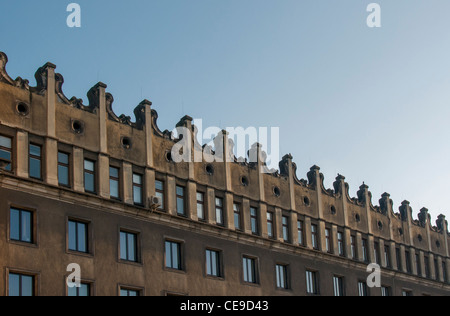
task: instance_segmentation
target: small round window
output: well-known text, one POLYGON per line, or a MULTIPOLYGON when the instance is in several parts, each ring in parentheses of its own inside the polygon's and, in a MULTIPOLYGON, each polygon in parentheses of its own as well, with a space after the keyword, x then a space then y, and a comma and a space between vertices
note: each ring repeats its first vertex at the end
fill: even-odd
POLYGON ((273 194, 278 197, 281 195, 281 192, 279 187, 275 186, 273 189, 273 194))
POLYGON ((78 134, 82 134, 84 131, 84 123, 82 121, 78 120, 73 120, 72 123, 71 128, 74 133, 78 134))
POLYGON ((209 175, 213 175, 214 173, 214 167, 210 164, 208 164, 205 168, 206 173, 209 175))
POLYGON ((309 206, 310 206, 311 203, 309 198, 308 197, 304 197, 303 200, 304 205, 309 206))
POLYGON ((246 176, 242 176, 240 179, 240 181, 243 186, 247 186, 249 185, 249 181, 247 177, 246 176))
POLYGON ((30 107, 29 105, 22 102, 19 102, 16 108, 17 113, 22 116, 26 116, 29 115, 30 111, 30 107))
POLYGON ((122 137, 121 139, 121 143, 122 147, 126 149, 130 149, 132 145, 132 142, 130 138, 128 137, 122 137))

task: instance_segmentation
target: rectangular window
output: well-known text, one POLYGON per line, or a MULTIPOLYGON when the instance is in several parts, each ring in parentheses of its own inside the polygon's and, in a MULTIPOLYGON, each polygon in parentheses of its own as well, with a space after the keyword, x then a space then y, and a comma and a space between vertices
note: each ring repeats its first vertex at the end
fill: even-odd
POLYGON ((338 254, 341 256, 345 256, 344 238, 344 234, 342 232, 338 232, 337 234, 338 250, 338 254))
POLYGON ((91 288, 90 284, 85 283, 81 283, 80 286, 81 287, 76 287, 74 283, 73 285, 75 286, 71 287, 68 287, 68 296, 71 297, 87 297, 91 296, 91 288))
POLYGON ((424 262, 425 272, 426 278, 431 278, 431 274, 429 262, 429 257, 425 256, 424 258, 424 262))
POLYGON ((448 283, 448 277, 446 263, 443 261, 446 259, 443 259, 442 264, 443 275, 443 279, 445 283, 448 283))
POLYGON ((88 224, 72 220, 69 220, 68 225, 68 236, 69 240, 68 244, 69 246, 69 250, 74 251, 86 253, 88 252, 88 224))
POLYGON ((84 162, 84 187, 86 192, 94 193, 96 192, 95 177, 95 162, 90 160, 85 159, 84 162))
POLYGON ((257 208, 251 207, 250 210, 250 221, 252 234, 257 235, 259 235, 259 230, 258 228, 259 226, 258 221, 259 223, 258 216, 258 212, 257 208))
POLYGON ((120 287, 120 296, 123 297, 137 297, 141 296, 139 290, 134 290, 120 287))
POLYGON ((333 278, 333 282, 334 296, 341 297, 339 296, 344 296, 344 278, 339 276, 334 276, 333 278))
POLYGON ((379 250, 380 246, 378 242, 374 242, 374 254, 375 264, 376 262, 379 266, 381 262, 380 254, 379 250))
POLYGON ((307 294, 315 295, 319 294, 318 280, 317 276, 317 272, 307 270, 306 273, 306 286, 307 294))
POLYGON ((289 242, 290 241, 289 234, 289 217, 285 216, 282 216, 282 229, 283 239, 285 242, 289 242))
POLYGON ((206 249, 206 271, 208 276, 218 277, 222 277, 221 264, 220 251, 210 250, 206 249))
POLYGON ((8 137, 2 136, 0 134, 0 159, 6 162, 7 163, 4 170, 8 171, 12 171, 12 139, 8 137))
POLYGON ((397 268, 398 270, 402 270, 402 265, 401 252, 400 248, 396 248, 395 252, 396 252, 397 268))
POLYGON ((356 241, 356 237, 353 235, 352 234, 350 238, 351 242, 351 253, 352 259, 357 259, 357 254, 356 241))
POLYGON ((119 168, 114 167, 110 167, 110 197, 116 199, 120 199, 120 183, 119 168))
POLYGON ((312 248, 318 250, 319 248, 319 246, 317 234, 318 232, 317 225, 313 224, 311 226, 312 248))
POLYGON ((235 228, 236 230, 240 230, 242 229, 241 224, 241 208, 240 204, 234 203, 233 203, 234 221, 235 228))
POLYGON ((367 283, 363 281, 359 281, 361 282, 358 282, 358 293, 360 297, 364 297, 368 296, 368 290, 367 283))
POLYGON ((10 211, 10 239, 16 241, 28 243, 33 243, 33 213, 29 211, 22 210, 11 208, 10 211))
POLYGON ((197 192, 196 197, 197 195, 197 216, 199 220, 204 220, 206 219, 205 214, 205 204, 204 193, 200 192, 197 192))
POLYGON ((185 188, 181 186, 176 186, 176 200, 177 214, 183 216, 187 215, 186 214, 185 209, 185 188))
POLYGON ((166 241, 165 244, 166 267, 167 268, 178 270, 182 270, 181 251, 181 244, 177 242, 170 241, 166 241))
POLYGON ((300 220, 297 221, 298 238, 299 245, 303 246, 304 244, 304 239, 303 226, 303 222, 300 220))
POLYGON ((385 263, 387 268, 391 268, 392 266, 391 261, 390 250, 390 246, 386 246, 384 247, 384 251, 385 263))
POLYGON ((412 273, 411 256, 410 252, 407 249, 405 252, 405 261, 406 265, 407 273, 411 274, 412 273))
POLYGON ((70 172, 69 174, 70 167, 69 158, 69 154, 64 153, 62 152, 58 152, 58 179, 59 185, 69 187, 70 185, 70 172))
POLYGON ((288 283, 288 266, 284 265, 277 264, 276 267, 276 276, 277 288, 282 289, 287 289, 289 288, 288 283))
POLYGON ((224 225, 223 208, 223 199, 221 198, 216 197, 215 200, 215 205, 216 221, 217 225, 223 226, 224 225))
POLYGON ((38 179, 42 179, 41 157, 42 152, 41 154, 42 148, 38 145, 30 144, 29 147, 29 176, 32 178, 38 179))
POLYGON ((331 230, 328 228, 326 228, 325 231, 326 250, 328 253, 332 253, 332 245, 331 234, 331 230))
POLYGON ((369 263, 368 248, 368 243, 367 239, 362 239, 362 247, 363 261, 367 263, 368 261, 369 263))
POLYGON ((381 293, 383 297, 390 297, 392 295, 391 292, 391 288, 389 287, 382 286, 381 289, 381 293))
POLYGON ((256 284, 258 282, 257 279, 257 274, 256 259, 243 256, 243 274, 244 282, 256 284))
POLYGON ((274 235, 273 214, 272 212, 267 212, 267 225, 268 237, 270 238, 274 238, 274 235))
POLYGON ((123 260, 133 262, 138 262, 138 255, 137 234, 123 231, 121 231, 120 234, 120 259, 123 260))
POLYGON ((413 296, 412 291, 408 290, 402 290, 402 296, 405 297, 411 297, 413 296))
POLYGON ((135 173, 133 173, 133 200, 135 205, 143 205, 143 176, 139 174, 135 173))
POLYGON ((30 297, 35 295, 34 287, 34 276, 18 274, 16 273, 9 273, 9 296, 14 297, 18 297, 22 296, 26 297, 30 297))
POLYGON ((417 254, 415 256, 417 271, 417 275, 421 276, 422 274, 422 270, 420 260, 420 256, 421 255, 417 254))
POLYGON ((161 202, 160 210, 164 210, 165 208, 165 184, 163 181, 157 180, 155 182, 155 196, 159 198, 161 202))
POLYGON ((440 275, 439 274, 439 269, 438 260, 436 259, 434 259, 435 273, 435 280, 439 280, 440 275))

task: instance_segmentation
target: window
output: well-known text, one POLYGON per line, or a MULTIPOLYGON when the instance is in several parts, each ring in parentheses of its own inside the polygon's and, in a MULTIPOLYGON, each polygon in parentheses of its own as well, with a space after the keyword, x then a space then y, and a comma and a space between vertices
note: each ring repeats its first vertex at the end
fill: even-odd
POLYGON ((135 173, 133 173, 133 200, 135 205, 143 205, 143 176, 139 174, 135 173))
POLYGON ((435 280, 439 280, 440 275, 439 270, 438 260, 436 259, 434 259, 435 273, 435 280))
POLYGON ((82 283, 81 282, 80 287, 72 286, 74 287, 68 287, 68 296, 71 297, 87 297, 91 296, 91 288, 90 284, 86 283, 82 283))
POLYGON ((380 247, 379 242, 374 242, 374 254, 375 264, 376 262, 379 266, 380 265, 381 261, 379 249, 380 247))
POLYGON ((317 225, 313 224, 311 226, 312 248, 318 250, 319 248, 318 240, 317 235, 317 225))
POLYGON ((446 263, 443 261, 446 259, 443 259, 442 263, 443 279, 445 283, 448 283, 448 279, 447 268, 446 263))
POLYGON ((215 200, 216 221, 217 224, 222 226, 224 225, 223 208, 223 199, 221 198, 216 197, 215 200))
POLYGON ((235 228, 236 230, 240 230, 242 229, 241 224, 241 209, 240 205, 241 204, 233 203, 234 221, 235 228))
POLYGON ((358 284, 358 293, 360 297, 370 296, 368 294, 368 290, 367 283, 363 281, 359 281, 358 284))
POLYGON ((344 234, 342 232, 338 232, 337 235, 338 249, 338 253, 340 256, 344 256, 345 255, 344 238, 344 234))
POLYGON ((409 297, 411 296, 412 298, 413 294, 412 291, 408 290, 402 290, 402 296, 405 297, 409 297))
POLYGON ((425 256, 424 258, 425 272, 426 278, 431 278, 431 274, 429 262, 429 257, 425 256))
POLYGON ((368 243, 367 239, 362 239, 362 247, 363 261, 367 263, 368 261, 369 263, 368 250, 368 243))
POLYGON ((120 259, 123 260, 132 262, 136 262, 138 261, 137 246, 137 234, 129 232, 121 231, 120 234, 120 259))
POLYGON ((163 181, 157 180, 155 182, 155 196, 159 198, 160 198, 161 204, 160 209, 163 210, 165 209, 165 184, 163 181))
POLYGON ((221 256, 219 251, 211 250, 207 249, 206 252, 206 271, 208 276, 218 277, 222 277, 221 264, 221 256))
POLYGON ((243 276, 244 282, 256 284, 258 282, 257 279, 257 274, 256 259, 243 256, 243 276))
POLYGON ((258 219, 258 212, 257 208, 251 207, 250 210, 250 221, 252 234, 257 235, 259 235, 259 231, 258 226, 259 228, 258 219))
POLYGON ((167 268, 178 270, 182 270, 181 251, 181 244, 177 242, 171 241, 166 241, 165 244, 166 267, 167 268))
POLYGON ((69 250, 74 251, 86 253, 88 252, 88 224, 72 220, 69 220, 68 225, 68 236, 69 240, 68 244, 69 246, 69 250))
POLYGON ((68 187, 70 186, 70 182, 69 169, 70 171, 69 164, 69 154, 64 153, 62 152, 58 152, 58 179, 59 185, 68 187))
POLYGON ((326 250, 328 253, 332 253, 332 245, 331 234, 331 230, 328 228, 326 228, 325 231, 326 250))
POLYGON ((6 166, 4 170, 8 171, 12 171, 12 139, 8 137, 2 136, 0 136, 0 159, 4 160, 7 162, 9 162, 6 166))
POLYGON ((405 252, 405 261, 406 265, 407 273, 412 273, 411 256, 410 252, 407 249, 405 252))
POLYGON ((199 220, 204 220, 206 219, 205 214, 205 204, 204 206, 205 201, 204 197, 204 193, 199 192, 198 191, 196 195, 197 197, 197 215, 199 220))
POLYGON ((274 232, 273 217, 273 213, 271 212, 267 212, 267 225, 268 237, 270 238, 274 238, 274 232))
POLYGON ((290 241, 289 236, 289 217, 286 216, 282 216, 282 227, 283 239, 285 242, 289 242, 290 241))
POLYGON ((41 146, 37 145, 31 144, 29 146, 29 176, 32 178, 38 179, 42 179, 41 158, 41 146))
POLYGON ((84 162, 84 187, 86 192, 94 193, 96 192, 95 179, 95 162, 85 159, 84 162))
POLYGON ((10 239, 16 241, 27 243, 33 243, 33 213, 29 211, 22 210, 11 208, 10 211, 10 239))
POLYGON ((185 188, 181 186, 176 186, 176 200, 177 214, 183 216, 185 216, 186 215, 185 210, 185 188))
POLYGON ((288 266, 284 265, 277 264, 276 267, 276 276, 277 288, 282 289, 287 289, 289 288, 288 283, 288 266))
POLYGON ((402 270, 402 265, 401 252, 400 248, 396 248, 396 252, 397 268, 398 270, 402 270))
POLYGON ((319 294, 318 280, 317 276, 317 272, 308 270, 306 272, 306 286, 307 294, 315 295, 319 294))
POLYGON ((123 288, 120 288, 120 296, 123 297, 138 297, 140 296, 140 292, 139 290, 135 290, 123 288))
POLYGON ((298 241, 299 245, 303 246, 304 245, 304 241, 303 226, 303 222, 300 220, 298 220, 297 223, 298 237, 298 241))
POLYGON ((16 297, 21 296, 25 296, 29 297, 35 295, 34 284, 34 276, 18 274, 14 273, 9 273, 9 296, 16 297))
POLYGON ((333 276, 333 282, 334 296, 339 297, 344 296, 344 278, 339 276, 333 276))
POLYGON ((381 295, 384 297, 389 297, 393 294, 391 294, 392 292, 390 287, 388 287, 382 286, 381 289, 381 295))
POLYGON ((352 234, 350 238, 351 244, 351 253, 352 259, 357 259, 357 254, 356 241, 356 237, 353 235, 352 234))
POLYGON ((420 260, 420 256, 421 255, 417 254, 415 256, 417 271, 417 275, 421 276, 422 274, 422 270, 420 260))
POLYGON ((119 168, 114 167, 110 167, 110 197, 116 199, 120 199, 120 185, 119 168))
POLYGON ((385 262, 387 268, 391 268, 392 267, 390 253, 390 248, 389 246, 385 246, 384 248, 384 252, 385 262))

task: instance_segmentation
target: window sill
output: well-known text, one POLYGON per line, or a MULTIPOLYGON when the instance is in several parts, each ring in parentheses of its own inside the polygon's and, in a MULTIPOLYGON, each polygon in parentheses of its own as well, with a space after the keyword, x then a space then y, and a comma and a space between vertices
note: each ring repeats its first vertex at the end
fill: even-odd
POLYGON ((35 243, 24 242, 16 240, 8 239, 8 242, 11 244, 21 246, 32 248, 39 248, 39 245, 35 243))

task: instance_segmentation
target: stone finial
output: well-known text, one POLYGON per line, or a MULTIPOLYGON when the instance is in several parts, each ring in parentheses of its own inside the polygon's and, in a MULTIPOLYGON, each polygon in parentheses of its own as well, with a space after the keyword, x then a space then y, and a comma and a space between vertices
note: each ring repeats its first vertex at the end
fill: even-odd
POLYGON ((437 219, 436 224, 440 233, 443 233, 447 231, 448 223, 445 218, 446 218, 445 215, 441 214, 440 214, 437 219))
POLYGON ((419 213, 418 215, 419 223, 422 227, 425 227, 428 219, 429 219, 429 213, 428 215, 429 210, 426 208, 422 208, 419 213))

